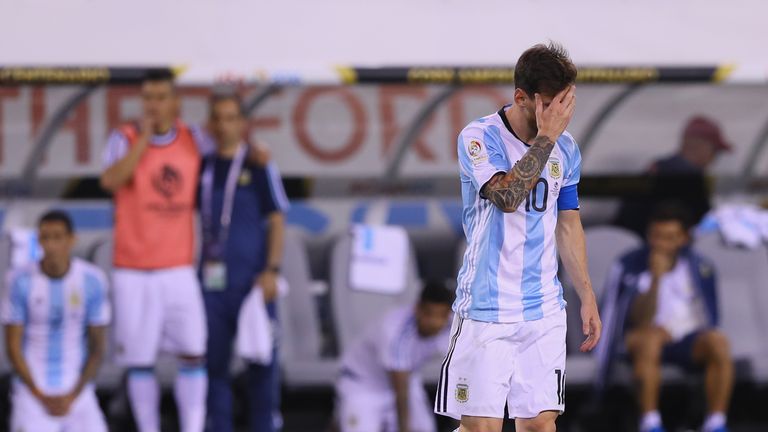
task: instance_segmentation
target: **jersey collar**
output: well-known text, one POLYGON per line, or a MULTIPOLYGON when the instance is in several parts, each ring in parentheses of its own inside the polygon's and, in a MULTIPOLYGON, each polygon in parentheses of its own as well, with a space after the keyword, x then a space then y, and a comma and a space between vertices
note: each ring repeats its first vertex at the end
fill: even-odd
POLYGON ((178 129, 174 124, 165 134, 157 135, 153 135, 151 139, 151 144, 157 146, 165 146, 171 144, 176 138, 178 129))
POLYGON ((530 147, 526 142, 519 138, 512 128, 506 116, 506 110, 512 105, 510 104, 503 106, 497 113, 501 119, 506 129, 520 142, 525 146, 530 147))

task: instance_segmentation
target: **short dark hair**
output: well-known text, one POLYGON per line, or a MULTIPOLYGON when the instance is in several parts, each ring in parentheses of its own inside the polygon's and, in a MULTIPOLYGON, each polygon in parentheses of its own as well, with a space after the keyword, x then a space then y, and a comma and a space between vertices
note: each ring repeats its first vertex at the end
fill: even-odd
POLYGON ((52 210, 47 212, 39 219, 38 226, 39 228, 43 223, 59 222, 64 224, 67 232, 71 234, 74 233, 74 226, 71 217, 65 212, 61 210, 52 210))
POLYGON ((213 115, 213 107, 217 104, 224 101, 231 101, 235 103, 238 108, 239 114, 244 117, 245 115, 245 111, 243 103, 241 98, 238 93, 230 91, 219 91, 212 94, 209 100, 209 104, 210 114, 213 115))
POLYGON ((514 80, 515 87, 524 90, 531 98, 536 93, 553 96, 575 82, 578 70, 572 62, 566 49, 559 43, 551 42, 547 45, 538 44, 525 51, 519 58, 515 67, 514 80))
POLYGON ((436 281, 429 281, 424 286, 420 294, 419 303, 442 304, 450 306, 454 303, 455 296, 454 292, 446 287, 445 285, 436 281))
POLYGON ((176 91, 176 86, 174 73, 169 69, 149 69, 145 74, 142 80, 142 84, 150 82, 156 83, 157 82, 164 83, 168 83, 171 87, 174 92, 176 91))
POLYGON ((657 222, 667 222, 678 221, 686 232, 693 226, 693 218, 691 212, 679 201, 672 200, 670 201, 664 201, 656 205, 648 221, 648 227, 657 222))

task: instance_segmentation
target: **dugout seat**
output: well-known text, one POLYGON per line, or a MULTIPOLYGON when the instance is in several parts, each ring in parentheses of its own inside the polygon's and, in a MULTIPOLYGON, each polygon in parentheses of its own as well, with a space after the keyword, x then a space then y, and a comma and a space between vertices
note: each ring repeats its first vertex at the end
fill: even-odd
POLYGON ((340 236, 333 248, 332 255, 330 280, 331 284, 331 298, 339 349, 341 352, 352 343, 365 329, 370 323, 379 319, 388 311, 401 305, 414 304, 417 299, 421 285, 419 279, 414 249, 409 245, 410 254, 407 260, 406 279, 406 289, 395 295, 382 294, 355 290, 350 285, 350 271, 353 237, 351 232, 340 236))
POLYGON ((768 280, 768 251, 763 244, 755 251, 726 245, 718 234, 708 234, 696 240, 694 246, 695 250, 712 261, 716 268, 717 284, 720 319, 720 328, 729 338, 732 354, 736 363, 736 380, 749 380, 756 379, 764 383, 768 382, 768 340, 765 335, 768 325, 768 316, 765 312, 768 307, 768 294, 766 284, 768 280))
MULTIPOLYGON (((382 318, 385 313, 399 306, 413 304, 417 301, 422 284, 418 277, 417 263, 414 248, 409 244, 409 256, 407 261, 406 284, 406 289, 396 295, 390 295, 353 290, 350 285, 350 263, 352 256, 352 243, 353 238, 351 232, 340 236, 333 248, 330 273, 332 307, 339 349, 342 353, 354 340, 362 334, 370 323, 382 318)), ((437 382, 442 358, 435 358, 425 366, 421 372, 425 383, 433 384, 437 382)))
MULTIPOLYGON (((628 230, 611 226, 596 226, 585 229, 585 234, 588 262, 588 270, 595 294, 599 304, 607 276, 614 261, 625 253, 640 246, 643 242, 638 236, 628 230)), ((568 303, 568 320, 567 343, 568 347, 567 370, 568 382, 577 385, 584 385, 592 383, 595 377, 596 359, 590 354, 579 353, 578 348, 584 339, 580 314, 581 303, 566 272, 561 264, 561 272, 565 298, 568 303)))
POLYGON ((314 293, 321 282, 312 280, 307 250, 302 232, 294 228, 288 227, 285 232, 283 249, 282 272, 289 285, 289 293, 278 302, 281 338, 280 354, 284 383, 287 387, 312 387, 333 385, 338 371, 338 362, 334 359, 321 358, 321 332, 319 316, 314 293))
MULTIPOLYGON (((114 358, 115 354, 115 343, 114 338, 113 325, 110 325, 108 330, 106 355, 95 380, 97 388, 101 390, 114 391, 118 389, 121 385, 124 371, 123 368, 115 364, 114 358)), ((112 236, 106 236, 95 242, 88 255, 90 261, 106 273, 110 286, 110 302, 112 302, 111 287, 111 281, 113 246, 112 236)), ((114 318, 115 311, 113 303, 112 313, 114 318)))
MULTIPOLYGON (((4 233, 0 237, 0 298, 4 298, 6 294, 6 280, 11 261, 11 253, 12 243, 10 237, 4 233)), ((0 377, 9 374, 11 371, 10 363, 7 356, 7 352, 5 346, 4 330, 0 330, 0 377)))

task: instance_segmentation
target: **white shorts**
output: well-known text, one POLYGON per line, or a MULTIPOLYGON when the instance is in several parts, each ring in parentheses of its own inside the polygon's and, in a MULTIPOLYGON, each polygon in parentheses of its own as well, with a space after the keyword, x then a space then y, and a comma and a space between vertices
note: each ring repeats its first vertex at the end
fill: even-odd
POLYGON ((161 350, 175 354, 189 356, 203 356, 205 352, 207 333, 204 304, 196 273, 191 266, 151 271, 124 269, 114 269, 113 274, 113 283, 115 318, 116 360, 118 364, 130 367, 145 367, 154 365, 158 354, 161 350))
MULTIPOLYGON (((337 386, 337 392, 338 414, 341 432, 397 432, 398 428, 395 398, 393 391, 385 391, 367 388, 349 378, 341 378, 337 386)), ((436 432, 436 423, 421 379, 413 377, 411 381, 409 398, 410 432, 436 432)))
POLYGON ((543 411, 564 411, 566 348, 566 313, 564 309, 539 320, 514 323, 490 323, 457 318, 453 322, 449 350, 443 363, 435 406, 436 413, 458 419, 464 416, 503 418, 506 404, 510 418, 533 418, 543 411))
POLYGON ((85 388, 72 405, 69 413, 63 417, 52 417, 43 406, 24 385, 18 382, 14 382, 12 393, 11 431, 38 432, 107 432, 107 427, 93 389, 90 385, 85 388))

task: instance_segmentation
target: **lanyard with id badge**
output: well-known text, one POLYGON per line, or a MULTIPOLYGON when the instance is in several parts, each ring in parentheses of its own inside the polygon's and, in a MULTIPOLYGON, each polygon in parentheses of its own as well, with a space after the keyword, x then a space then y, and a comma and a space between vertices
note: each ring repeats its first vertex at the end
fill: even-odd
POLYGON ((215 158, 211 158, 206 165, 203 172, 201 184, 201 214, 205 241, 203 259, 204 257, 202 272, 204 289, 211 291, 221 291, 226 288, 227 270, 224 260, 225 256, 225 250, 230 227, 238 179, 241 173, 247 150, 246 145, 240 144, 230 166, 226 180, 218 236, 213 235, 213 191, 215 158))

